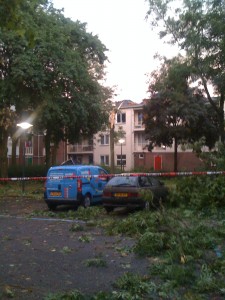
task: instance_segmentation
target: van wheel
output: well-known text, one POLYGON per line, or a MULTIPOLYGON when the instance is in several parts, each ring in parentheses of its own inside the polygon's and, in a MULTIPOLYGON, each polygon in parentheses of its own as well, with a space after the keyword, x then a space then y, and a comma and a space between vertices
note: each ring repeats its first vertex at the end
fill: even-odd
POLYGON ((47 205, 50 211, 51 210, 55 210, 57 206, 58 205, 48 203, 47 205))
POLYGON ((111 207, 106 206, 104 207, 107 213, 109 213, 113 211, 114 209, 115 208, 111 207))
POLYGON ((91 196, 88 194, 86 194, 82 202, 83 207, 86 207, 84 208, 90 207, 91 203, 91 196))

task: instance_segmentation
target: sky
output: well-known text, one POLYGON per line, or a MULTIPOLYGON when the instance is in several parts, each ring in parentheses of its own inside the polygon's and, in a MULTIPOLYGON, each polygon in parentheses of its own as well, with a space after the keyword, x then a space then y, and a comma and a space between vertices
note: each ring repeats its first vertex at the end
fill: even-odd
POLYGON ((109 59, 106 70, 106 86, 116 86, 115 95, 114 100, 130 100, 139 103, 148 96, 147 90, 148 86, 147 82, 149 78, 147 75, 157 68, 160 63, 153 58, 156 53, 164 56, 171 57, 176 55, 177 50, 159 40, 157 32, 153 32, 150 26, 150 22, 145 19, 148 8, 148 3, 144 0, 52 0, 54 7, 58 9, 64 8, 64 15, 74 21, 78 20, 87 23, 86 28, 88 32, 98 36, 101 41, 109 51, 106 53, 109 59))

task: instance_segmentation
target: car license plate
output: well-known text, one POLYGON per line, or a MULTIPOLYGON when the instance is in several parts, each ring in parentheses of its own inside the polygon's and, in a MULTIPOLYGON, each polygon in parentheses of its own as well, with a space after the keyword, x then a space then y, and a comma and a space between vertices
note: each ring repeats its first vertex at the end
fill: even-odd
POLYGON ((126 193, 115 193, 114 196, 117 197, 126 197, 129 195, 126 193))
POLYGON ((50 192, 50 196, 59 196, 57 197, 61 196, 61 192, 55 191, 54 192, 50 192))

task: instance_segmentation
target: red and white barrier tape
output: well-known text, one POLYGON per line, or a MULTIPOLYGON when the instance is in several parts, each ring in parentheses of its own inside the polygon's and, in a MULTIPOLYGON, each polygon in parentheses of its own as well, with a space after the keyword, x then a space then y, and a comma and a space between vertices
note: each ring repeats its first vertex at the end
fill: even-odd
POLYGON ((153 173, 155 172, 149 173, 131 173, 115 174, 95 175, 86 175, 74 176, 76 175, 70 176, 60 176, 40 177, 20 177, 4 178, 0 178, 0 182, 3 181, 3 182, 10 181, 44 181, 48 179, 53 180, 57 180, 65 178, 69 179, 82 178, 101 178, 103 179, 108 177, 121 176, 140 176, 138 175, 144 176, 165 177, 189 176, 212 175, 225 175, 225 171, 207 171, 199 172, 196 171, 192 172, 169 172, 153 173))

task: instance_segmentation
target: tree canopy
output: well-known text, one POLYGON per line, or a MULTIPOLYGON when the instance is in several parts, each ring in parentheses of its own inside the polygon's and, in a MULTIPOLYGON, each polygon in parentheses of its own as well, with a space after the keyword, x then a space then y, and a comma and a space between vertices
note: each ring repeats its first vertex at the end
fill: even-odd
POLYGON ((149 10, 147 15, 153 27, 159 29, 159 37, 168 39, 172 43, 177 44, 181 49, 185 51, 187 60, 192 67, 192 73, 203 87, 203 91, 217 116, 219 123, 219 132, 221 141, 224 143, 224 104, 225 82, 225 2, 222 0, 182 0, 178 1, 170 0, 148 0, 149 4, 149 10), (215 102, 211 93, 210 86, 220 101, 215 102))
MULTIPOLYGON (((102 124, 108 120, 108 100, 111 95, 111 89, 103 86, 99 81, 104 78, 104 63, 107 59, 106 54, 107 50, 98 37, 86 31, 86 24, 65 18, 61 11, 54 9, 50 1, 38 0, 29 1, 25 0, 20 0, 10 13, 22 22, 18 28, 7 19, 1 19, 0 40, 0 107, 10 109, 14 108, 17 118, 12 119, 11 127, 15 127, 15 123, 23 117, 24 112, 28 111, 32 113, 29 120, 34 126, 34 130, 45 131, 46 157, 47 167, 49 163, 50 142, 57 147, 60 141, 67 139, 71 142, 79 140, 80 136, 90 136, 101 128, 102 124), (24 29, 24 34, 18 32, 17 28, 24 29), (26 17, 23 23, 21 16, 26 17)), ((0 15, 11 7, 0 1, 0 15)), ((0 141, 0 148, 6 142, 0 141)), ((4 151, 4 160, 8 159, 4 151)), ((4 125, 0 130, 5 131, 4 125)))
POLYGON ((182 58, 181 55, 170 60, 165 59, 161 67, 158 71, 154 71, 151 75, 151 82, 149 86, 149 90, 151 94, 151 98, 144 108, 144 119, 146 136, 151 143, 160 146, 162 145, 171 147, 174 142, 174 171, 178 170, 177 161, 177 155, 178 145, 186 143, 192 143, 204 137, 208 146, 213 146, 217 138, 217 127, 213 125, 208 109, 209 107, 207 99, 202 94, 200 89, 189 87, 189 81, 191 69, 182 58))

